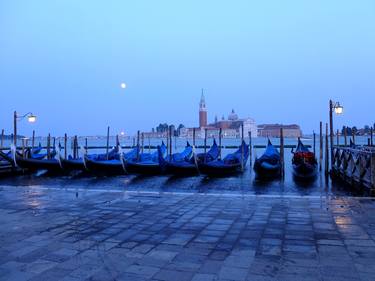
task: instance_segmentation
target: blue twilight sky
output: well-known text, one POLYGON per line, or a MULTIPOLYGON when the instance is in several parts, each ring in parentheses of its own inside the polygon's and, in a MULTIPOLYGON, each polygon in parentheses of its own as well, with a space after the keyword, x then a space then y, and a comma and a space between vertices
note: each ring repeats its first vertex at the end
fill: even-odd
POLYGON ((126 133, 134 133, 137 129, 148 130, 163 122, 193 126, 198 124, 198 106, 201 88, 205 89, 209 121, 228 114, 233 107, 240 117, 251 116, 259 123, 299 123, 306 134, 318 129, 319 120, 327 121, 329 97, 340 101, 345 107, 345 114, 335 119, 335 125, 347 124, 361 126, 374 122, 375 86, 375 1, 330 0, 204 1, 154 1, 32 0, 0 0, 0 88, 1 96, 0 127, 10 132, 12 125, 12 112, 16 110, 22 113, 31 111, 38 116, 38 122, 32 126, 25 121, 19 123, 20 133, 29 134, 33 128, 40 134, 62 135, 63 133, 84 135, 105 134, 107 124, 112 127, 112 135, 124 129, 126 133), (121 81, 128 85, 125 90, 120 89, 121 81))

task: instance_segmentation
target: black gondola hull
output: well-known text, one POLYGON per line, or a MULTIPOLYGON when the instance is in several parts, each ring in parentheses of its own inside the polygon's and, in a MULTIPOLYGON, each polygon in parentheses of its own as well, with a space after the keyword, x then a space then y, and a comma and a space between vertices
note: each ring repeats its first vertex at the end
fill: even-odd
POLYGON ((198 171, 197 167, 194 165, 179 165, 167 164, 165 168, 165 173, 183 177, 184 176, 193 176, 199 174, 198 171))
POLYGON ((317 166, 315 163, 314 165, 306 163, 301 163, 299 164, 293 164, 293 175, 298 178, 303 179, 311 179, 317 176, 317 166))
POLYGON ((119 160, 115 162, 109 163, 105 161, 97 161, 89 159, 85 159, 85 166, 87 170, 88 171, 94 175, 103 176, 122 175, 126 174, 121 161, 119 160))
POLYGON ((274 165, 267 163, 263 163, 260 161, 255 161, 254 166, 254 170, 258 178, 276 178, 281 176, 281 166, 280 164, 274 165))
MULTIPOLYGON (((199 166, 199 170, 201 173, 211 177, 223 177, 237 174, 242 172, 241 165, 239 164, 231 165, 219 166, 215 166, 207 164, 200 164, 199 166)), ((245 165, 244 168, 245 170, 245 165)))
POLYGON ((84 163, 83 160, 74 160, 60 159, 60 163, 63 170, 66 171, 86 171, 86 168, 84 163))
POLYGON ((62 172, 62 169, 58 160, 56 159, 48 159, 40 160, 25 158, 16 157, 16 162, 18 167, 32 171, 42 170, 46 170, 50 172, 62 172))
POLYGON ((128 162, 125 164, 125 168, 127 172, 127 173, 131 174, 150 175, 156 175, 161 174, 165 171, 164 170, 158 163, 152 164, 148 164, 132 162, 128 162))

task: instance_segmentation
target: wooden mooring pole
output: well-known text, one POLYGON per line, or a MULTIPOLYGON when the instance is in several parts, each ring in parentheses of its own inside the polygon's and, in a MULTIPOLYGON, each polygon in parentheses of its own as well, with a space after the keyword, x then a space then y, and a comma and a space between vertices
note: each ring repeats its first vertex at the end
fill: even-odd
POLYGON ((248 132, 249 136, 249 154, 250 166, 252 166, 252 135, 251 131, 248 132))
POLYGON ((35 130, 33 130, 32 135, 32 151, 34 149, 35 145, 35 130))
POLYGON ((13 119, 14 123, 13 121, 14 125, 14 129, 13 138, 14 145, 17 149, 17 113, 18 112, 14 111, 14 119, 13 117, 14 121, 13 119))
POLYGON ((140 132, 138 129, 137 134, 137 159, 139 162, 140 152, 140 132))
POLYGON ((141 153, 144 153, 144 134, 142 131, 141 136, 141 153))
POLYGON ((77 135, 75 135, 73 141, 73 158, 76 159, 78 158, 78 139, 77 135))
POLYGON ((85 153, 87 156, 88 152, 88 139, 86 136, 85 141, 85 153))
POLYGON ((345 125, 344 130, 344 144, 346 148, 347 146, 347 128, 345 125))
POLYGON ((373 127, 371 127, 370 132, 370 146, 373 146, 373 127))
MULTIPOLYGON (((205 129, 204 140, 204 150, 205 156, 206 154, 206 152, 207 148, 206 150, 207 142, 207 129, 205 129)), ((206 156, 205 157, 206 160, 206 156)))
POLYGON ((172 158, 172 126, 169 126, 169 159, 171 162, 172 158))
POLYGON ((220 128, 219 131, 219 159, 221 159, 222 155, 222 128, 220 128))
POLYGON ((315 156, 316 154, 316 135, 314 130, 313 132, 313 152, 315 156))
POLYGON ((320 172, 322 170, 323 154, 323 126, 321 121, 320 124, 320 130, 319 147, 319 168, 320 172))
POLYGON ((108 125, 107 129, 107 133, 106 144, 106 158, 108 161, 109 157, 109 140, 110 128, 108 125))
POLYGON ((64 137, 64 158, 67 159, 67 135, 65 132, 64 137))
POLYGON ((244 145, 243 147, 244 139, 244 127, 242 122, 241 127, 241 170, 243 173, 244 169, 244 145))
POLYGON ((280 152, 281 170, 281 175, 282 179, 284 179, 285 173, 285 165, 284 144, 284 137, 283 128, 280 128, 280 152))
POLYGON ((5 135, 4 129, 2 129, 1 138, 0 145, 1 149, 4 145, 4 133, 5 135))
POLYGON ((326 123, 325 146, 325 173, 326 177, 328 177, 329 171, 329 138, 328 127, 328 123, 326 123))
POLYGON ((370 170, 371 177, 370 182, 371 180, 371 191, 370 189, 371 196, 375 196, 375 154, 373 153, 371 157, 371 172, 370 170))
POLYGON ((50 134, 48 134, 47 141, 47 158, 50 159, 51 157, 50 148, 51 142, 51 138, 50 134))

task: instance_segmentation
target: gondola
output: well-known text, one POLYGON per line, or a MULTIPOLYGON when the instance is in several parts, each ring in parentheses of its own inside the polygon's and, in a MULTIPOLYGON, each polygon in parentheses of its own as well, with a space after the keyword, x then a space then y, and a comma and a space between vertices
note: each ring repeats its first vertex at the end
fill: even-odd
POLYGON ((294 153, 292 161, 293 170, 293 174, 296 178, 301 179, 311 179, 315 177, 317 173, 317 161, 314 153, 310 152, 308 148, 304 146, 300 139, 298 139, 298 144, 295 152, 292 153, 294 153))
POLYGON ((86 169, 83 159, 84 158, 78 157, 80 158, 74 158, 70 155, 69 154, 68 158, 63 158, 61 154, 59 152, 58 157, 61 168, 65 171, 85 171, 86 169))
POLYGON ((108 155, 104 154, 90 155, 84 155, 83 161, 85 169, 91 173, 97 175, 102 176, 117 175, 121 175, 126 173, 126 171, 122 159, 131 159, 135 158, 139 149, 138 147, 133 149, 126 153, 122 153, 120 146, 115 147, 108 155))
POLYGON ((53 158, 47 159, 38 159, 30 157, 22 157, 16 150, 14 145, 13 144, 11 148, 12 152, 12 155, 14 163, 20 168, 30 170, 28 171, 46 170, 50 172, 61 172, 62 170, 59 162, 58 159, 53 158))
POLYGON ((207 163, 211 161, 215 160, 219 157, 220 151, 219 149, 214 138, 213 144, 208 152, 204 153, 200 153, 196 155, 193 153, 193 149, 188 142, 185 149, 182 153, 173 155, 172 159, 169 159, 169 157, 164 158, 160 161, 164 161, 165 172, 172 175, 181 176, 188 176, 195 175, 199 173, 199 167, 202 163, 206 162, 207 163))
POLYGON ((259 178, 275 178, 280 176, 281 172, 281 160, 279 151, 273 146, 270 140, 268 140, 268 143, 266 149, 264 153, 260 158, 256 158, 255 161, 254 166, 254 170, 259 178))
POLYGON ((0 150, 0 166, 5 166, 14 165, 14 161, 13 161, 11 152, 6 153, 0 150))
MULTIPOLYGON (((48 157, 48 152, 42 153, 42 148, 40 144, 39 145, 39 146, 35 148, 28 148, 25 153, 26 157, 26 158, 38 160, 41 160, 48 157)), ((53 159, 57 155, 57 151, 55 147, 51 152, 50 150, 50 158, 53 159)))
POLYGON ((159 145, 156 152, 150 153, 142 153, 137 155, 132 159, 123 157, 123 164, 127 173, 132 174, 153 175, 160 174, 164 171, 162 163, 158 160, 160 159, 159 154, 161 154, 161 157, 165 157, 165 154, 167 149, 163 141, 160 147, 159 145))
POLYGON ((205 174, 212 177, 219 177, 226 176, 238 173, 244 171, 241 169, 245 168, 249 155, 249 147, 243 140, 241 144, 238 149, 238 150, 233 153, 227 155, 224 159, 214 160, 209 162, 205 162, 199 165, 199 169, 201 173, 205 174))

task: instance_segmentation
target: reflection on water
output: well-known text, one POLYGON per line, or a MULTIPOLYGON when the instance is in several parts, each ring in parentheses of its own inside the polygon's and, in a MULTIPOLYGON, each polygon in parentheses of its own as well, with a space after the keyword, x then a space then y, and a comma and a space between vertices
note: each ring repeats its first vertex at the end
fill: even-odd
MULTIPOLYGON (((234 176, 223 178, 209 178, 204 176, 180 177, 164 175, 158 176, 134 176, 134 175, 111 177, 93 177, 84 173, 60 176, 31 175, 27 175, 10 178, 0 179, 0 185, 29 186, 41 186, 67 188, 107 189, 128 190, 135 191, 140 190, 144 191, 179 192, 222 193, 268 194, 315 195, 350 195, 358 193, 341 183, 333 183, 329 180, 326 180, 323 171, 315 178, 308 182, 295 179, 292 174, 291 167, 292 154, 290 149, 285 149, 285 159, 286 167, 284 180, 279 179, 271 180, 258 180, 248 161, 246 169, 243 174, 238 174, 234 176)), ((177 139, 176 146, 172 148, 177 151, 183 149, 186 143, 186 139, 177 139)), ((223 145, 238 145, 241 141, 238 139, 223 139, 223 145)), ((252 140, 255 145, 266 144, 266 139, 262 138, 257 138, 252 140)), ((297 144, 297 139, 286 139, 285 144, 297 144)), ((223 157, 235 149, 223 149, 223 157)), ((253 155, 261 155, 264 149, 256 149, 253 155)), ((158 144, 162 140, 150 140, 152 145, 158 144)), ((312 145, 314 141, 310 140, 304 140, 305 144, 312 145)), ((279 139, 271 139, 274 144, 279 144, 279 139)), ((198 145, 203 144, 203 140, 197 140, 198 145)), ((212 139, 207 142, 212 144, 212 139)), ((98 145, 98 143, 90 144, 89 145, 98 145)), ((319 144, 315 145, 318 149, 319 144)), ((358 137, 357 143, 360 141, 358 137)))

